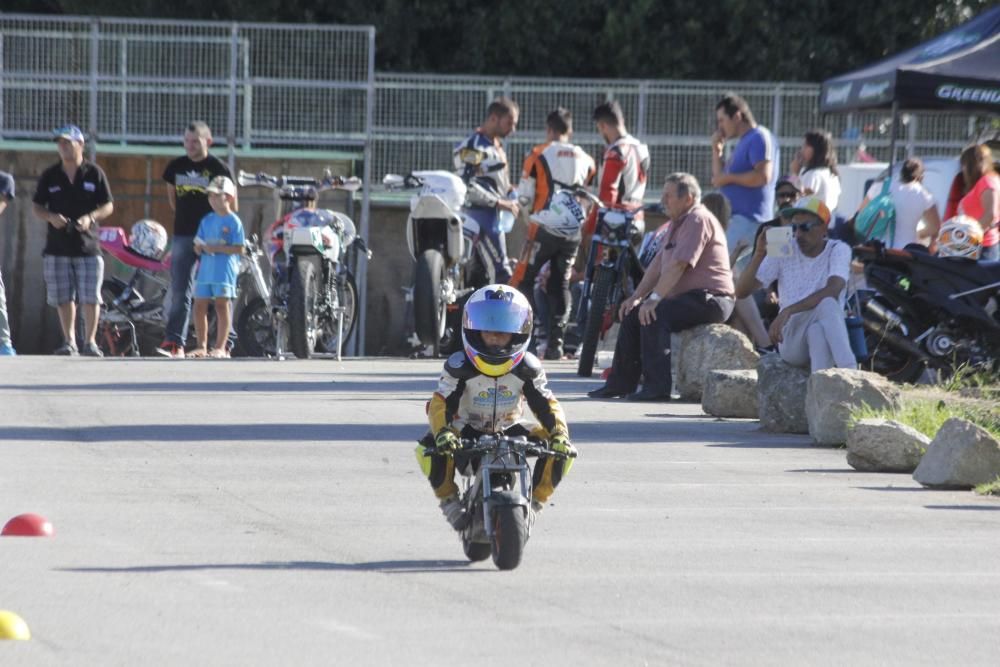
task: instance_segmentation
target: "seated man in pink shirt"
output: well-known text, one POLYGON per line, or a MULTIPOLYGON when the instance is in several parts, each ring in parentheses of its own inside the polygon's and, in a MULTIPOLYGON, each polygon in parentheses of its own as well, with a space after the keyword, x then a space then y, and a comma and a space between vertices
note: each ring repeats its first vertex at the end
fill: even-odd
POLYGON ((697 325, 726 322, 734 307, 734 289, 725 232, 717 219, 700 201, 701 193, 697 180, 691 174, 675 173, 667 177, 663 192, 663 201, 671 220, 668 236, 633 294, 622 303, 619 313, 621 321, 611 372, 604 386, 587 394, 595 399, 624 396, 633 401, 669 401, 672 385, 670 357, 671 334, 697 325), (635 391, 642 378, 642 390, 635 391))

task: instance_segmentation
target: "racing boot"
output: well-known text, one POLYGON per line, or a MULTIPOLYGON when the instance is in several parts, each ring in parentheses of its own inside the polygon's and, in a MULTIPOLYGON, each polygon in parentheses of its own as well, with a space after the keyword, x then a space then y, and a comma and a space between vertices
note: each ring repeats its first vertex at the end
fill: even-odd
POLYGON ((440 507, 446 519, 455 530, 462 530, 467 526, 469 517, 465 507, 457 495, 452 495, 441 500, 440 507))

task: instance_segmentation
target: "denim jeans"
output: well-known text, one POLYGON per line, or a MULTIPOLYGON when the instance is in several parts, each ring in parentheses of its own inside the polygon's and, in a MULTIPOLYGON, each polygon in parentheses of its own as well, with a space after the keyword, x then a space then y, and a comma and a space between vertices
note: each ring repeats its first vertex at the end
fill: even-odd
POLYGON ((174 236, 171 254, 171 302, 165 332, 165 341, 175 343, 182 346, 186 344, 186 335, 188 330, 192 303, 193 287, 197 257, 194 251, 194 236, 174 236))

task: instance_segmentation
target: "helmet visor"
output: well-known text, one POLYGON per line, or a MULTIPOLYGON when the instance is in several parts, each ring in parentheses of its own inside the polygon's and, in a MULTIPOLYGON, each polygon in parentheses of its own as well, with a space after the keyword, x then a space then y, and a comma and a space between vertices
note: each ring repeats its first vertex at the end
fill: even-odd
POLYGON ((531 310, 522 305, 500 298, 466 303, 464 314, 464 328, 468 330, 502 332, 514 334, 531 334, 531 310))

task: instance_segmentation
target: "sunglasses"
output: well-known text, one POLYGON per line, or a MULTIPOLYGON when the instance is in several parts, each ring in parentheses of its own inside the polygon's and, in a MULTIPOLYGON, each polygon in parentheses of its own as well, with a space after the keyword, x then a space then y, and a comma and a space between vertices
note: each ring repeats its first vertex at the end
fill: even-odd
POLYGON ((799 194, 795 192, 777 192, 775 196, 779 199, 795 199, 799 194))
POLYGON ((816 227, 821 225, 823 222, 816 220, 803 223, 793 223, 790 225, 794 233, 800 232, 807 233, 816 227))

